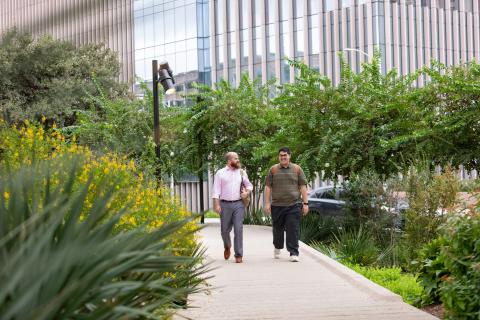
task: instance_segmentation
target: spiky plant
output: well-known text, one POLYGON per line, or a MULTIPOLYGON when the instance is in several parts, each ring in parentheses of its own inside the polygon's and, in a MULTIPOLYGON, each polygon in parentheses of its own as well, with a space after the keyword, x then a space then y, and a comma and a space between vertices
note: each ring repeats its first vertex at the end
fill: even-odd
POLYGON ((91 205, 85 202, 90 181, 79 188, 73 188, 81 160, 68 161, 54 160, 22 168, 14 172, 2 171, 0 178, 0 320, 19 319, 158 319, 166 317, 190 293, 197 291, 206 267, 199 264, 204 252, 198 248, 189 256, 175 256, 169 244, 173 235, 186 221, 168 222, 156 229, 148 232, 142 227, 126 232, 114 232, 114 228, 123 214, 128 213, 128 206, 120 212, 110 212, 109 201, 116 190, 112 188, 99 192, 91 205))

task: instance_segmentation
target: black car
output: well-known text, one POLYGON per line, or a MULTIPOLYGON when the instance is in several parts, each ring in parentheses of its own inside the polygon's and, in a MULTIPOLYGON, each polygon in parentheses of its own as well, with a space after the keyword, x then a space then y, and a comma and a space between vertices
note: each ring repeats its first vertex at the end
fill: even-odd
MULTIPOLYGON (((328 186, 315 189, 309 193, 308 203, 309 201, 309 210, 317 213, 323 216, 339 217, 344 215, 345 199, 345 191, 342 186, 328 186)), ((397 227, 402 227, 404 223, 404 216, 402 213, 408 208, 408 204, 405 200, 397 199, 394 206, 382 206, 382 210, 383 210, 392 214, 394 218, 394 222, 397 227)))
POLYGON ((338 216, 343 215, 343 210, 345 203, 343 196, 343 188, 339 186, 336 187, 332 186, 327 186, 318 188, 310 192, 308 200, 309 204, 309 210, 316 212, 322 215, 329 216, 338 216))

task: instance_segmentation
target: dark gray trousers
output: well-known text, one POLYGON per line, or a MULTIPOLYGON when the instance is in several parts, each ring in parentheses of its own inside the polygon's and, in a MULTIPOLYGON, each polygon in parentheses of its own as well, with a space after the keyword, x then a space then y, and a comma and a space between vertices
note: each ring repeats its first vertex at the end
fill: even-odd
POLYGON ((299 228, 302 206, 301 204, 296 204, 292 206, 271 206, 273 238, 273 244, 276 249, 284 249, 284 233, 286 233, 286 247, 290 254, 298 256, 299 254, 299 228))
POLYGON ((233 227, 234 233, 234 249, 235 257, 243 257, 243 227, 244 213, 245 209, 242 201, 230 202, 226 202, 220 201, 221 211, 220 217, 221 227, 221 234, 225 248, 231 248, 231 240, 230 233, 233 227))

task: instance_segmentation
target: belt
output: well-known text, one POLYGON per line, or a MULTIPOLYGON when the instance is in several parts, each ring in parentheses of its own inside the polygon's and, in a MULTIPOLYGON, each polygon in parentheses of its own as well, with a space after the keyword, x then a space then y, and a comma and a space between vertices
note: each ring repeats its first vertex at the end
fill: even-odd
POLYGON ((231 203, 241 201, 241 199, 235 200, 226 200, 222 199, 219 201, 223 202, 227 202, 231 203))

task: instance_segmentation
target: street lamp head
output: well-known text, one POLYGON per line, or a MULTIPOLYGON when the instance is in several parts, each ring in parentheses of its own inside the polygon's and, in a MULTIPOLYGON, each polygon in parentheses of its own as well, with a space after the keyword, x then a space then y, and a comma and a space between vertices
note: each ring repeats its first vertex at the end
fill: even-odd
POLYGON ((174 80, 173 73, 167 61, 165 61, 160 63, 159 70, 158 69, 159 75, 159 80, 163 87, 166 95, 170 95, 176 92, 175 86, 174 85, 175 81, 174 80))

